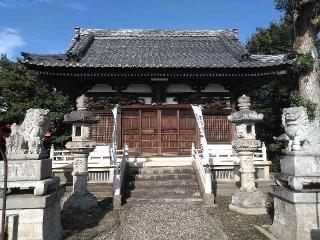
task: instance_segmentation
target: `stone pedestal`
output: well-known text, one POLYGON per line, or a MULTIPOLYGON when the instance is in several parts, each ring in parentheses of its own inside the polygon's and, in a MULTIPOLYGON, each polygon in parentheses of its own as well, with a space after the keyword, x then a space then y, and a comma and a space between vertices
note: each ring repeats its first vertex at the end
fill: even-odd
POLYGON ((255 181, 254 174, 255 171, 253 163, 253 152, 248 151, 246 152, 239 152, 241 169, 240 167, 241 179, 241 188, 232 195, 232 200, 229 206, 230 210, 238 212, 244 214, 252 215, 267 214, 266 203, 266 197, 264 193, 257 190, 255 185, 255 181))
POLYGON ((73 191, 71 195, 64 201, 63 210, 66 211, 86 211, 97 207, 98 203, 95 196, 88 192, 87 187, 88 175, 87 162, 87 158, 89 154, 92 150, 91 148, 87 148, 83 149, 72 149, 70 150, 74 158, 74 166, 72 174, 73 176, 73 191))
POLYGON ((290 189, 300 191, 304 188, 313 183, 315 184, 320 183, 320 154, 311 153, 302 151, 282 151, 285 155, 281 157, 281 173, 275 175, 277 182, 280 186, 286 187, 290 187, 290 189))
POLYGON ((274 217, 273 224, 271 228, 273 235, 282 240, 311 240, 320 239, 320 192, 296 192, 280 186, 271 186, 270 192, 274 198, 274 217))
MULTIPOLYGON (((64 192, 62 188, 42 196, 35 196, 31 194, 21 194, 9 195, 7 199, 7 207, 6 214, 8 222, 8 228, 9 240, 58 240, 62 239, 62 232, 60 216, 60 201, 64 192)), ((0 200, 0 208, 2 205, 2 197, 0 200)))
MULTIPOLYGON (((52 177, 52 159, 19 159, 15 160, 8 160, 8 181, 7 185, 9 189, 15 188, 22 189, 34 189, 34 194, 39 196, 44 194, 48 191, 57 189, 59 187, 60 181, 58 177, 52 177)), ((4 162, 0 161, 0 179, 3 180, 3 163, 4 162)), ((0 181, 0 186, 2 186, 4 182, 0 181)))

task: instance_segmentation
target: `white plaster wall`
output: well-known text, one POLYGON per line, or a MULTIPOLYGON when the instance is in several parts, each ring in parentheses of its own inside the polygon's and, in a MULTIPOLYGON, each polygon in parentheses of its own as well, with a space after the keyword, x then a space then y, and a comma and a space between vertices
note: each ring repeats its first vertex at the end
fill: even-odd
POLYGON ((152 98, 150 97, 143 97, 145 104, 151 104, 152 102, 152 98))
POLYGON ((229 91, 225 89, 222 85, 218 84, 210 84, 206 86, 205 90, 201 91, 204 92, 229 92, 229 91))
POLYGON ((108 84, 97 84, 93 86, 92 89, 88 90, 88 92, 116 92, 116 91, 112 89, 112 87, 108 84))
POLYGON ((151 87, 149 85, 145 84, 130 84, 125 91, 124 89, 123 92, 132 93, 136 92, 139 93, 151 93, 152 91, 151 87))
POLYGON ((167 88, 167 92, 170 93, 176 93, 191 92, 195 92, 195 91, 191 89, 189 85, 185 84, 170 84, 167 88))
POLYGON ((166 99, 166 103, 169 104, 178 104, 178 102, 174 101, 174 97, 167 97, 166 99))

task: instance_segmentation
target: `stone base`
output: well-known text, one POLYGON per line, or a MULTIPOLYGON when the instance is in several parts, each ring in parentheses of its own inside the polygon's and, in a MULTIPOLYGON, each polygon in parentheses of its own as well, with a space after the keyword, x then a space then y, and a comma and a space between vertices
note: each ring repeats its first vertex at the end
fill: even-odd
POLYGON ((95 196, 88 192, 88 193, 81 195, 72 194, 65 199, 63 205, 63 210, 66 211, 87 211, 91 209, 97 208, 98 204, 98 202, 95 196))
POLYGON ((243 192, 239 190, 232 195, 232 201, 228 208, 232 211, 234 211, 242 214, 251 215, 256 215, 267 214, 266 201, 266 195, 262 192, 258 191, 250 192, 243 192))
MULTIPOLYGON (((20 181, 37 181, 45 179, 50 178, 52 174, 52 160, 50 159, 19 159, 15 160, 9 160, 8 163, 8 180, 9 182, 20 181)), ((0 179, 3 179, 3 169, 4 169, 3 165, 3 161, 0 161, 0 179)))
POLYGON ((97 224, 101 219, 102 218, 101 213, 101 209, 98 207, 91 209, 87 211, 67 211, 63 210, 61 211, 61 215, 62 225, 64 230, 80 230, 88 228, 91 228, 97 225, 97 224))
POLYGON ((272 233, 277 237, 282 240, 307 240, 320 239, 320 231, 319 227, 320 217, 320 192, 295 192, 285 188, 278 186, 271 186, 271 193, 274 197, 274 219, 273 224, 271 228, 272 233))
MULTIPOLYGON (((33 189, 34 193, 34 195, 40 196, 45 194, 49 191, 55 190, 58 188, 59 188, 60 183, 60 179, 58 177, 54 177, 52 178, 36 181, 17 181, 11 182, 10 180, 7 184, 7 187, 10 189, 16 188, 23 189, 33 189)), ((3 186, 3 182, 0 182, 0 186, 3 186)))
POLYGON ((113 208, 116 209, 120 209, 121 207, 122 200, 122 196, 120 195, 114 195, 113 198, 113 208))
POLYGON ((83 229, 85 228, 94 226, 99 220, 99 216, 101 211, 100 207, 98 206, 98 202, 95 196, 90 193, 87 193, 83 195, 77 195, 73 194, 66 198, 63 204, 63 211, 61 212, 63 228, 69 230, 83 229))
POLYGON ((207 207, 215 207, 216 205, 215 206, 215 201, 214 194, 210 193, 203 193, 202 197, 203 197, 204 206, 207 207))
MULTIPOLYGON (((7 207, 6 214, 8 221, 8 233, 9 235, 8 240, 17 240, 15 239, 24 240, 58 240, 62 239, 62 232, 60 214, 60 201, 64 191, 60 189, 43 196, 36 196, 29 194, 13 195, 9 195, 7 201, 7 207)), ((0 208, 2 205, 2 198, 0 202, 0 208)))

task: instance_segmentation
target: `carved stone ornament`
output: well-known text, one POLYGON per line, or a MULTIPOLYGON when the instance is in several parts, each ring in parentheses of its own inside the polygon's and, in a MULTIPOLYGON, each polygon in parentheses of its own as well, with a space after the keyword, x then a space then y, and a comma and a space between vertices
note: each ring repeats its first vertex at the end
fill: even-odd
POLYGON ((43 109, 28 109, 25 118, 22 124, 19 127, 17 124, 13 124, 11 128, 12 130, 11 136, 7 140, 7 154, 9 159, 38 159, 43 158, 47 156, 43 146, 42 140, 49 126, 51 119, 50 111, 43 109))
POLYGON ((87 108, 87 104, 89 103, 89 99, 84 95, 82 95, 76 99, 76 104, 77 110, 86 110, 87 108))
POLYGON ((290 107, 292 108, 287 108, 283 110, 282 119, 282 123, 285 129, 285 132, 289 139, 288 149, 286 150, 293 151, 302 151, 318 153, 320 152, 320 121, 317 119, 310 121, 307 114, 307 109, 303 107, 290 107))
POLYGON ((118 96, 110 97, 96 97, 90 98, 88 106, 88 109, 110 109, 114 108, 117 104, 120 105, 142 104, 144 104, 145 103, 143 98, 138 97, 134 95, 119 94, 118 96))

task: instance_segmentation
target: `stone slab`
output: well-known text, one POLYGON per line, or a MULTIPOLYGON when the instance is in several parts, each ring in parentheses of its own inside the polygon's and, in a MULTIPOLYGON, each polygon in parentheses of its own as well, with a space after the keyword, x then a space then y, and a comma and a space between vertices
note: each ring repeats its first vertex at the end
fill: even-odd
MULTIPOLYGON (((35 160, 27 159, 21 159, 17 160, 9 160, 8 163, 8 181, 10 182, 21 181, 30 181, 35 180, 33 181, 42 180, 48 178, 50 178, 52 174, 52 160, 50 159, 39 159, 35 160)), ((0 161, 0 179, 3 179, 3 161, 0 161)))
MULTIPOLYGON (((276 175, 275 173, 275 179, 278 184, 279 185, 283 187, 289 187, 293 190, 298 191, 302 191, 304 187, 309 185, 312 184, 319 184, 320 182, 320 176, 294 176, 286 174, 281 173, 277 173, 276 175)), ((319 187, 315 188, 320 190, 319 187)))
POLYGON ((273 235, 282 240, 311 240, 318 239, 319 234, 320 230, 319 228, 320 216, 320 208, 319 193, 309 192, 295 192, 279 186, 272 186, 271 193, 274 198, 274 220, 271 229, 273 235))
MULTIPOLYGON (((60 188, 59 189, 48 194, 43 196, 37 196, 30 194, 20 194, 8 195, 7 198, 7 208, 8 210, 19 209, 41 209, 54 204, 59 198, 60 200, 64 193, 64 189, 60 188)), ((2 198, 0 198, 0 211, 2 208, 2 198)))
MULTIPOLYGON (((28 189, 33 189, 34 193, 34 195, 40 196, 46 194, 48 191, 57 189, 59 187, 60 183, 60 179, 57 177, 52 177, 54 178, 45 179, 37 181, 19 181, 9 182, 7 183, 7 187, 13 189, 11 188, 28 189)), ((0 182, 0 186, 3 185, 3 182, 0 182)))
POLYGON ((270 193, 275 196, 284 200, 288 201, 292 203, 297 203, 301 204, 306 203, 311 203, 320 202, 320 190, 315 192, 299 192, 293 191, 289 189, 279 186, 275 185, 271 185, 270 188, 270 193))
POLYGON ((294 176, 320 176, 320 156, 318 155, 293 155, 291 156, 282 156, 280 161, 281 165, 281 172, 282 174, 286 174, 294 176))

